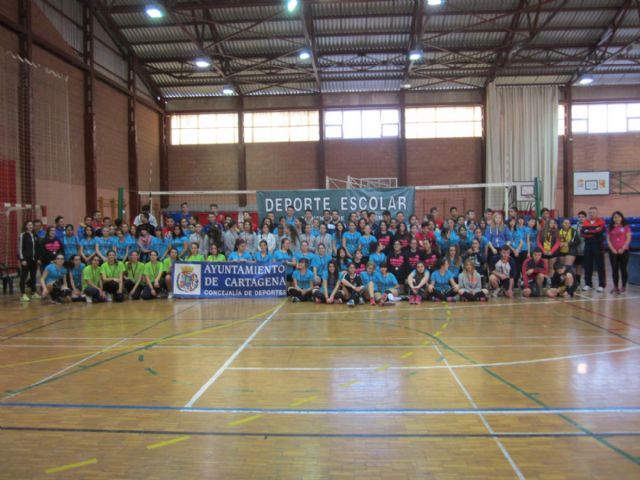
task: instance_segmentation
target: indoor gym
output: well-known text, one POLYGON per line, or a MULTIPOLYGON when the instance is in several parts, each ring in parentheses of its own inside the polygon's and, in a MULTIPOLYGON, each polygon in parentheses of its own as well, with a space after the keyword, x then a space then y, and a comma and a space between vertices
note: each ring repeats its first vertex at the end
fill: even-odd
POLYGON ((194 214, 205 214, 213 202, 225 213, 257 212, 257 191, 416 186, 414 212, 420 219, 435 205, 446 218, 450 208, 532 211, 537 207, 515 182, 536 183, 536 200, 561 219, 596 205, 604 218, 621 209, 633 231, 632 249, 640 247, 640 133, 640 9, 637 2, 616 0, 430 1, 146 1, 0 0, 1 83, 0 88, 0 260, 8 291, 0 297, 0 478, 42 478, 426 478, 583 478, 631 479, 640 476, 640 342, 638 254, 631 252, 627 293, 612 293, 608 253, 605 293, 578 290, 573 298, 492 298, 486 303, 469 302, 347 306, 290 302, 286 299, 166 299, 103 304, 19 302, 15 245, 24 220, 42 218, 49 226, 59 214, 76 227, 91 212, 131 221, 147 202, 157 217, 177 213, 185 200, 194 214), (511 107, 546 106, 547 130, 504 121, 511 107), (606 192, 583 192, 575 180, 585 172, 607 179, 606 192), (540 87, 545 98, 508 98, 500 92, 530 92, 540 87), (532 153, 498 154, 522 144, 530 136, 532 153))

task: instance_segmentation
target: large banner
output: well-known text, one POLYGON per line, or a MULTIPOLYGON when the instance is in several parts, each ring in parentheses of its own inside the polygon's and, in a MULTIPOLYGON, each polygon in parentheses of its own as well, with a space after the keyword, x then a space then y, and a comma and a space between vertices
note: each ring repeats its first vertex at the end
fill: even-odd
POLYGON ((346 217, 350 212, 365 210, 379 214, 388 209, 394 217, 397 212, 403 212, 408 217, 413 214, 415 191, 414 187, 399 187, 395 188, 363 189, 297 190, 257 191, 257 205, 260 218, 264 218, 268 212, 274 211, 276 218, 286 214, 287 207, 292 206, 296 212, 296 216, 301 216, 306 209, 311 209, 314 216, 320 216, 324 210, 338 210, 341 216, 346 217))
POLYGON ((282 297, 286 296, 286 266, 282 264, 265 264, 218 262, 184 262, 176 261, 173 266, 172 274, 173 290, 174 298, 251 298, 282 297))

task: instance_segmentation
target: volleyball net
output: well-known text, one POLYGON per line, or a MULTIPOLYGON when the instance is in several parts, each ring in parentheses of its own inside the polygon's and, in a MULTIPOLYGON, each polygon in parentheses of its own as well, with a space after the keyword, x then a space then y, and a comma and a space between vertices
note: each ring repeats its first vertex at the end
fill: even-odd
MULTIPOLYGON (((537 192, 534 187, 535 181, 530 182, 460 184, 440 185, 414 186, 415 192, 413 212, 421 222, 434 206, 441 216, 449 216, 452 207, 456 207, 458 215, 463 215, 470 210, 476 211, 478 219, 486 208, 506 213, 511 207, 525 214, 536 211, 537 192)), ((246 211, 256 214, 257 209, 256 190, 218 190, 216 191, 149 191, 139 192, 141 205, 149 205, 154 216, 159 217, 169 216, 180 212, 182 204, 186 203, 190 213, 204 215, 211 211, 211 207, 215 205, 218 212, 235 220, 246 211)), ((332 182, 333 188, 345 188, 347 183, 332 182)), ((350 185, 361 184, 362 179, 351 179, 350 185)), ((304 208, 301 204, 295 215, 302 216, 304 208)), ((387 188, 392 186, 388 184, 383 187, 365 187, 368 188, 387 188)), ((353 190, 360 187, 353 187, 348 190, 353 190)))

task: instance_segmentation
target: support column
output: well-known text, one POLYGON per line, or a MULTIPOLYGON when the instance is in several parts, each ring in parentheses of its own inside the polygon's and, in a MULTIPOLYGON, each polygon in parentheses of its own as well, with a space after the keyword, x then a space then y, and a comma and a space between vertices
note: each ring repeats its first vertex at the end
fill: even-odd
MULTIPOLYGON (((25 204, 31 205, 35 204, 35 175, 33 162, 32 141, 32 127, 33 123, 32 112, 32 100, 31 67, 27 62, 23 61, 19 65, 18 109, 19 119, 19 152, 20 166, 18 170, 20 177, 20 201, 25 204)), ((32 28, 32 0, 19 0, 19 9, 20 24, 23 30, 19 37, 19 47, 20 55, 24 60, 31 61, 33 41, 32 28)))
POLYGON ((93 2, 84 2, 83 7, 83 51, 84 63, 89 67, 84 73, 84 135, 85 157, 85 187, 86 205, 87 213, 92 214, 97 208, 97 180, 96 159, 95 155, 96 149, 96 132, 94 106, 95 78, 94 49, 94 36, 93 32, 94 18, 94 7, 93 2))
MULTIPOLYGON (((487 183, 487 157, 486 153, 487 143, 487 94, 486 87, 482 91, 482 124, 481 149, 480 161, 481 163, 481 183, 487 183)), ((488 192, 486 188, 482 195, 481 203, 482 207, 482 211, 479 214, 479 218, 483 217, 485 208, 487 207, 487 198, 488 192)))
MULTIPOLYGON (((237 110, 238 114, 238 190, 247 190, 247 172, 246 147, 244 137, 244 104, 242 96, 238 96, 238 106, 237 110)), ((239 195, 239 206, 244 208, 247 204, 247 199, 246 195, 239 195)))
MULTIPOLYGON (((169 191, 169 172, 168 151, 169 139, 170 117, 165 111, 160 116, 159 126, 160 132, 160 154, 159 163, 160 185, 160 191, 169 191)), ((160 207, 163 209, 169 207, 169 197, 163 194, 160 198, 160 207)), ((157 214, 156 219, 160 222, 161 220, 157 214)))
POLYGON ((317 185, 319 189, 324 189, 326 185, 326 160, 324 140, 325 133, 324 131, 325 127, 324 106, 324 102, 321 92, 318 96, 319 122, 319 139, 316 151, 317 178, 317 185))
POLYGON ((565 90, 565 99, 566 103, 565 112, 565 134, 563 138, 563 170, 564 174, 563 181, 564 192, 563 213, 565 217, 573 216, 573 203, 574 195, 573 174, 574 170, 573 153, 573 141, 572 124, 571 120, 572 116, 572 87, 568 86, 565 90))
POLYGON ((398 152, 398 180, 399 186, 405 186, 408 184, 407 167, 406 129, 405 115, 404 114, 406 106, 406 96, 404 91, 400 91, 399 96, 399 125, 398 152))
POLYGON ((129 208, 129 214, 130 220, 133 220, 140 210, 138 190, 139 191, 138 165, 137 142, 136 111, 136 78, 134 61, 131 55, 128 60, 128 78, 127 84, 129 92, 128 99, 128 168, 129 208))

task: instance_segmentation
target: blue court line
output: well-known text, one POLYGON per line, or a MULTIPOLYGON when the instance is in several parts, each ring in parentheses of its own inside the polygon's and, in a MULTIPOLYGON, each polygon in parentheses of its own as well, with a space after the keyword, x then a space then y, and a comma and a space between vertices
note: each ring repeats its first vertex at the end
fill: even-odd
POLYGON ((31 427, 9 426, 0 429, 6 431, 41 432, 88 433, 113 434, 158 435, 170 435, 248 437, 297 437, 328 438, 501 438, 550 438, 583 437, 633 437, 640 436, 640 432, 603 432, 595 434, 590 434, 583 432, 532 432, 472 433, 330 433, 262 432, 197 431, 176 431, 154 430, 119 429, 74 428, 52 427, 31 427))
POLYGON ((254 413, 277 414, 356 414, 365 415, 369 414, 426 415, 440 415, 453 414, 457 415, 526 414, 589 413, 640 413, 640 407, 632 406, 581 408, 498 408, 476 409, 413 409, 409 408, 387 409, 280 409, 258 408, 220 408, 194 407, 188 408, 176 406, 130 405, 71 404, 61 403, 33 403, 11 402, 0 402, 0 408, 40 408, 63 409, 95 409, 118 410, 171 411, 203 413, 254 413))

